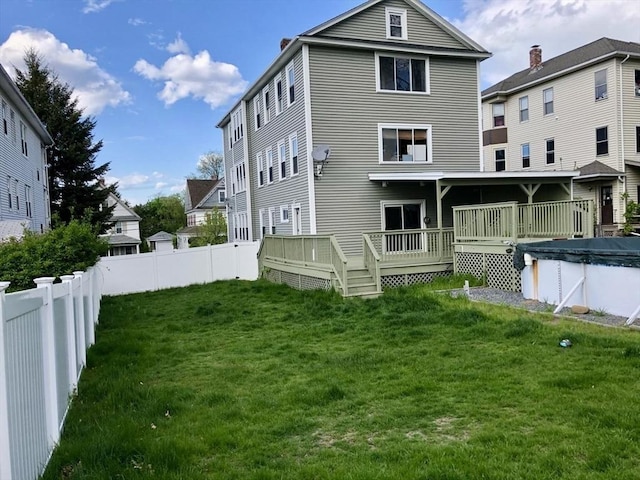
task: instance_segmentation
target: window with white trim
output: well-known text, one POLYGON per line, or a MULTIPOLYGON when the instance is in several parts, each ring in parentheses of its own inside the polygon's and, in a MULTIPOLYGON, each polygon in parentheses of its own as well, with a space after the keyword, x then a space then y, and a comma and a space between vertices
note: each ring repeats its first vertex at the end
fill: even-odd
POLYGON ((528 96, 524 96, 519 98, 519 116, 520 122, 524 122, 529 120, 529 113, 528 96))
POLYGON ((232 144, 242 139, 244 134, 242 116, 242 109, 240 108, 232 113, 231 118, 231 124, 233 135, 233 140, 232 144))
POLYGON ((270 226, 271 234, 276 234, 276 211, 274 207, 270 207, 269 210, 269 222, 270 226))
POLYGON ((21 151, 23 155, 28 156, 27 135, 27 129, 25 124, 21 121, 19 122, 20 130, 21 151))
POLYGON ((525 168, 529 168, 530 166, 530 147, 529 143, 526 143, 521 145, 521 151, 522 167, 525 168))
POLYGON ((264 120, 265 125, 270 122, 271 118, 270 86, 268 84, 263 90, 262 95, 263 93, 264 120))
POLYGON ((260 102, 260 96, 256 95, 253 102, 255 130, 257 131, 262 125, 261 109, 260 102))
POLYGON ((224 190, 219 190, 218 193, 218 203, 222 203, 226 201, 226 191, 224 190))
POLYGON ((545 142, 546 164, 554 164, 555 162, 555 143, 554 139, 546 139, 545 142))
POLYGON ((245 163, 236 164, 234 174, 234 179, 237 186, 237 191, 238 193, 242 192, 246 190, 246 172, 245 163))
POLYGON ((594 74, 595 94, 595 101, 606 99, 607 97, 607 69, 603 69, 595 72, 594 74))
POLYGON ((287 106, 292 105, 295 101, 295 71, 293 62, 286 67, 287 101, 287 106))
POLYGON ((275 79, 275 100, 276 116, 283 112, 283 93, 282 76, 279 72, 275 79))
POLYGON ((634 72, 634 88, 635 96, 640 97, 640 70, 636 69, 634 72))
POLYGON ((7 176, 7 194, 8 206, 10 210, 13 209, 13 205, 12 188, 12 178, 11 176, 7 176))
POLYGON ((505 103, 494 103, 492 105, 493 127, 503 127, 505 124, 505 103))
POLYGON ((407 17, 407 11, 403 9, 389 7, 385 8, 386 28, 386 37, 390 39, 408 40, 407 17))
POLYGON ((26 215, 28 218, 32 218, 32 198, 31 187, 27 185, 26 184, 24 188, 25 190, 25 199, 26 215))
POLYGON ((280 140, 277 145, 277 152, 279 168, 279 174, 280 180, 286 179, 286 157, 285 140, 280 140))
POLYGON ((376 53, 376 65, 378 80, 378 91, 412 92, 415 93, 429 93, 429 65, 428 58, 399 57, 380 54, 376 53))
POLYGON ((235 195, 237 192, 236 177, 234 173, 234 169, 232 168, 229 175, 231 178, 231 183, 232 195, 235 195))
POLYGON ((280 206, 280 223, 289 223, 289 209, 288 205, 282 205, 284 206, 280 206))
POLYGON ((604 127, 596 128, 596 154, 599 156, 604 155, 608 155, 609 152, 608 147, 608 127, 604 127))
POLYGON ((247 212, 239 212, 234 214, 233 213, 234 233, 234 240, 239 241, 249 241, 248 217, 247 212))
POLYGON ((267 169, 267 181, 270 185, 274 180, 273 156, 273 154, 272 149, 273 148, 269 147, 266 149, 267 169))
POLYGON ((17 142, 16 127, 16 118, 15 113, 13 109, 10 109, 10 126, 12 142, 15 145, 17 142))
POLYGON ((8 123, 7 116, 8 106, 5 100, 1 100, 1 110, 2 126, 2 130, 5 135, 8 135, 8 123))
POLYGON ((297 133, 293 133, 289 138, 290 165, 291 176, 295 176, 299 173, 298 152, 298 144, 297 133))
POLYGON ((494 151, 495 159, 495 164, 496 172, 503 171, 507 170, 506 169, 506 151, 503 149, 498 149, 494 151))
POLYGON ((17 179, 13 179, 12 186, 12 191, 14 198, 15 203, 14 204, 14 208, 19 211, 20 209, 20 204, 18 192, 19 181, 17 179))
POLYGON ((554 96, 553 87, 543 90, 543 115, 549 115, 554 113, 554 96))
POLYGON ((384 163, 399 162, 432 163, 432 129, 431 125, 416 124, 378 124, 379 152, 379 162, 384 163))
POLYGON ((264 169, 263 158, 262 152, 258 152, 256 156, 256 161, 258 176, 258 186, 260 187, 264 185, 265 183, 264 169))

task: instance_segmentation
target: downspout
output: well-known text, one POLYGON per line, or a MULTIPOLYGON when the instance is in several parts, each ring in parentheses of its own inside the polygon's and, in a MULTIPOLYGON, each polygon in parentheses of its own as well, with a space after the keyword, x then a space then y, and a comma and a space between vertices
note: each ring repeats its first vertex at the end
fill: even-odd
MULTIPOLYGON (((626 57, 620 64, 619 73, 619 82, 620 90, 619 94, 620 110, 620 127, 619 125, 620 133, 619 160, 619 171, 625 172, 624 151, 624 119, 623 96, 623 64, 629 59, 630 55, 628 53, 626 57)), ((626 209, 625 200, 619 195, 619 220, 622 220, 622 214, 626 209)), ((622 177, 623 183, 623 191, 627 193, 627 181, 626 176, 622 177)))
POLYGON ((479 151, 479 171, 484 173, 485 169, 484 155, 483 134, 483 125, 482 127, 483 114, 482 107, 481 90, 480 60, 476 60, 477 91, 478 98, 477 102, 478 114, 478 129, 479 151))

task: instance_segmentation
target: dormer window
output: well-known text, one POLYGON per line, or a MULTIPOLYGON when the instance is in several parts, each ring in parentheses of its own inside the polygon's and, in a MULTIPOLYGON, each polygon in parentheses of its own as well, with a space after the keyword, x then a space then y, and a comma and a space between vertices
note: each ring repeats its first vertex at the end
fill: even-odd
POLYGON ((392 39, 407 40, 407 11, 403 9, 391 8, 385 8, 386 16, 386 33, 388 39, 392 39))

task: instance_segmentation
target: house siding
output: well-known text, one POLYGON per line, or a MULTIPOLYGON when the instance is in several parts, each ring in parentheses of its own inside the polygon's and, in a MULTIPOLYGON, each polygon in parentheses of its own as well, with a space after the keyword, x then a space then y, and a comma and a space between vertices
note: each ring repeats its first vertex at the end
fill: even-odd
MULTIPOLYGON (((622 91, 623 113, 624 137, 624 159, 640 162, 640 153, 636 144, 636 127, 640 127, 640 96, 636 95, 634 90, 635 84, 635 71, 640 69, 640 60, 633 61, 629 60, 622 65, 622 91)), ((619 87, 615 93, 618 97, 620 93, 619 87)))
POLYGON ((347 254, 358 254, 361 250, 361 232, 381 230, 380 200, 426 198, 424 189, 409 186, 401 188, 382 188, 380 184, 368 180, 368 173, 443 171, 479 171, 476 61, 432 56, 429 60, 431 95, 376 92, 375 56, 373 51, 310 46, 310 55, 312 122, 314 144, 329 144, 332 148, 331 157, 322 178, 315 180, 318 234, 336 233, 347 254), (378 123, 407 123, 432 125, 432 140, 433 164, 379 164, 378 143, 378 123))
MULTIPOLYGON (((405 43, 462 49, 467 47, 454 38, 421 13, 402 0, 392 0, 380 3, 355 15, 350 18, 331 27, 319 33, 320 36, 350 39, 360 39, 378 41, 386 39, 386 22, 385 7, 392 7, 407 10, 407 25, 408 39, 405 43)), ((398 41, 399 45, 404 41, 398 41)))
POLYGON ((6 103, 6 113, 8 124, 8 133, 5 135, 1 117, 0 120, 0 184, 0 220, 28 220, 31 228, 35 233, 50 228, 49 207, 49 197, 47 179, 47 174, 45 168, 45 152, 42 141, 34 129, 32 120, 24 116, 20 108, 6 96, 4 91, 0 91, 0 100, 6 103), (8 181, 9 175, 13 181, 18 180, 16 191, 19 198, 19 209, 16 208, 15 197, 12 201, 13 208, 9 208, 8 191, 8 181), (20 130, 21 121, 26 126, 27 157, 22 152, 20 130), (25 193, 25 186, 30 187, 31 195, 31 216, 27 217, 25 193), (10 119, 10 111, 14 111, 15 125, 15 143, 13 139, 12 125, 10 119))
POLYGON ((268 84, 270 88, 271 120, 265 124, 263 119, 261 127, 256 131, 255 126, 254 100, 247 101, 247 113, 249 137, 249 162, 248 175, 250 179, 253 203, 252 216, 254 240, 261 239, 260 224, 260 210, 268 211, 271 207, 276 210, 276 234, 293 234, 293 227, 291 205, 295 203, 301 206, 302 228, 303 234, 310 234, 307 146, 305 130, 304 95, 304 78, 302 50, 299 50, 292 59, 295 75, 295 102, 289 106, 287 101, 286 66, 273 76, 265 77, 259 87, 261 113, 264 118, 262 90, 268 84), (298 165, 299 173, 295 176, 291 176, 289 135, 296 133, 298 142, 298 165), (275 79, 280 73, 283 83, 283 109, 281 114, 276 115, 275 79), (278 160, 278 144, 281 140, 285 142, 286 158, 286 178, 281 181, 278 160), (270 147, 273 153, 274 182, 267 184, 267 162, 266 151, 270 147), (262 152, 265 175, 265 185, 258 187, 257 152, 262 152), (280 208, 288 204, 290 220, 286 223, 280 223, 280 208))

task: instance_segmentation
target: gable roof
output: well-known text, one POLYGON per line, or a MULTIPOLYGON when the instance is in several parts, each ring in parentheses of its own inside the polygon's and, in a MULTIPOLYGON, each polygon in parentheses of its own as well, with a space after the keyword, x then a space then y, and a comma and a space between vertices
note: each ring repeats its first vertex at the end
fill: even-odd
POLYGON ((558 76, 572 72, 614 57, 625 57, 629 55, 635 58, 640 58, 640 43, 622 41, 604 37, 543 62, 541 68, 532 70, 527 68, 516 73, 481 92, 484 100, 500 94, 510 94, 522 89, 550 80, 558 76))
MULTIPOLYGON (((411 7, 433 22, 470 49, 475 51, 488 53, 483 47, 474 41, 435 12, 418 0, 401 0, 411 7)), ((349 10, 301 34, 303 36, 314 36, 331 27, 371 7, 386 0, 369 0, 364 3, 349 10)))
POLYGON ((215 180, 213 179, 187 179, 187 183, 186 187, 187 191, 187 195, 189 195, 190 204, 192 209, 197 207, 202 201, 219 183, 223 182, 223 178, 215 180))
POLYGON ((25 119, 38 134, 41 141, 48 146, 54 143, 52 138, 41 121, 8 74, 0 63, 0 91, 4 92, 7 97, 13 101, 17 108, 25 119))
POLYGON ((602 177, 613 177, 624 176, 625 174, 597 160, 585 165, 579 169, 580 175, 574 179, 577 181, 583 181, 591 179, 596 179, 602 177))
POLYGON ((172 241, 174 236, 174 235, 171 234, 164 231, 160 231, 151 236, 147 238, 147 241, 172 241))
POLYGON ((370 41, 353 39, 323 38, 317 34, 367 9, 387 0, 368 0, 360 5, 294 37, 267 68, 249 87, 233 105, 216 125, 219 129, 230 122, 231 113, 239 107, 243 100, 249 101, 260 89, 264 78, 273 75, 290 61, 303 44, 323 44, 378 48, 382 50, 395 50, 427 54, 453 55, 471 57, 481 60, 491 57, 491 53, 475 42, 442 17, 418 0, 402 0, 458 40, 464 45, 468 46, 468 50, 439 47, 437 46, 428 47, 401 42, 370 41))
POLYGON ((141 220, 141 217, 130 207, 121 199, 112 192, 109 192, 109 198, 117 204, 118 204, 126 210, 129 215, 119 215, 115 213, 115 208, 110 220, 141 220))
POLYGON ((213 194, 222 189, 225 189, 225 181, 224 177, 220 179, 219 179, 218 183, 206 194, 194 208, 198 208, 204 205, 213 194))

